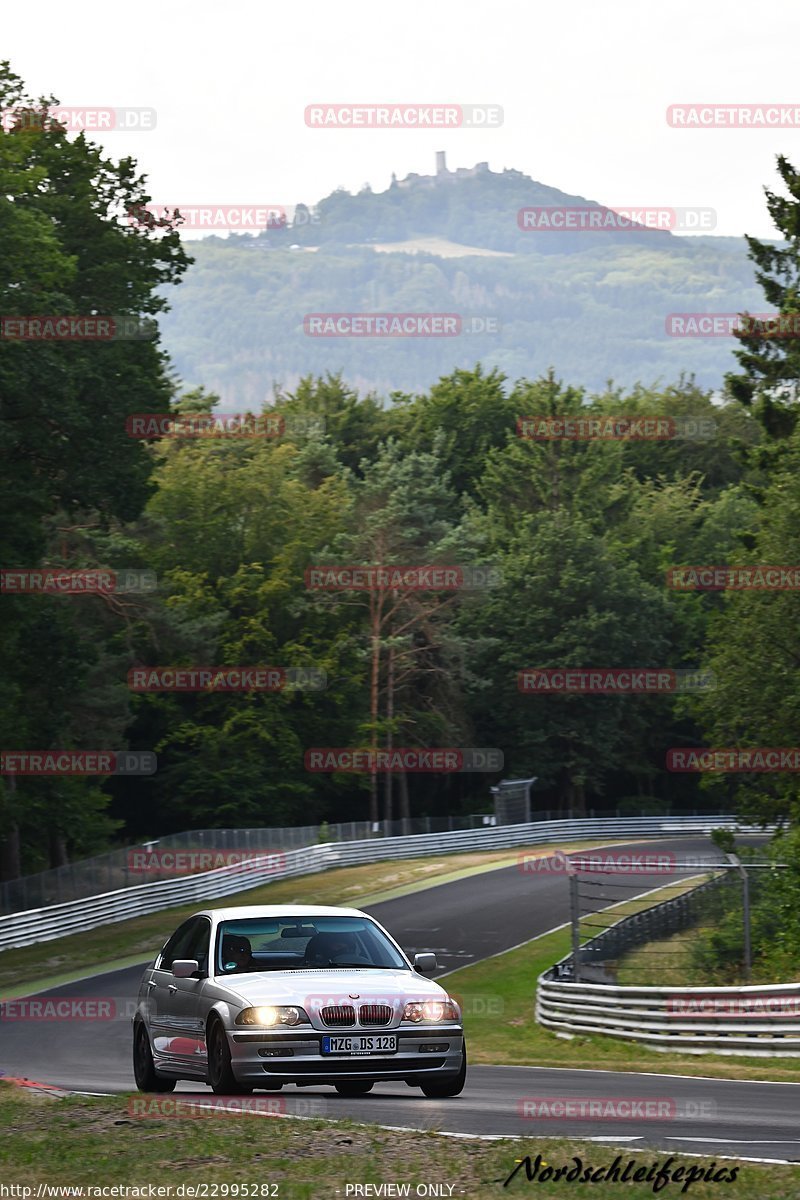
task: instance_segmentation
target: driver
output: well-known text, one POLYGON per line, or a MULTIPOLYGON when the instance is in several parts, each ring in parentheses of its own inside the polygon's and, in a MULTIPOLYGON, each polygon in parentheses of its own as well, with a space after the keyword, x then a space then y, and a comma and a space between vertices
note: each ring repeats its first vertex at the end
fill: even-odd
POLYGON ((249 939, 241 935, 224 935, 222 941, 222 959, 224 972, 235 972, 239 973, 257 970, 258 966, 252 955, 252 948, 249 939))

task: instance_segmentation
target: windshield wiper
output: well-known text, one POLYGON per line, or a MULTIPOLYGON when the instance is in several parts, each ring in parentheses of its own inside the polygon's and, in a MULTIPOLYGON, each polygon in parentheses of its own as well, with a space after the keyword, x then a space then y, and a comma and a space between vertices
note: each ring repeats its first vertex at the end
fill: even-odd
POLYGON ((375 970, 397 969, 383 965, 360 962, 336 962, 330 961, 318 969, 326 969, 339 967, 344 968, 377 969, 375 970))

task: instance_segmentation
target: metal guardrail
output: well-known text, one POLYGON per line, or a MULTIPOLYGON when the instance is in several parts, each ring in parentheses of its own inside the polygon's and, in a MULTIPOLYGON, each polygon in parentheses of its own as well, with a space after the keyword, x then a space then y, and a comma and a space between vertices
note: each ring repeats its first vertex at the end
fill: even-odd
POLYGON ((279 856, 265 854, 263 864, 257 860, 201 874, 133 886, 62 904, 5 915, 0 923, 0 951, 46 941, 180 905, 203 904, 277 880, 308 875, 336 867, 473 850, 488 850, 551 843, 560 839, 574 841, 634 836, 661 837, 707 833, 716 827, 740 828, 736 817, 729 815, 694 817, 674 817, 595 818, 544 822, 338 843, 326 843, 287 852, 279 856))
MULTIPOLYGON (((205 850, 221 856, 230 851, 245 853, 284 852, 327 842, 340 842, 468 829, 494 824, 494 819, 482 813, 441 817, 419 817, 377 822, 362 821, 319 825, 246 829, 202 829, 175 833, 0 883, 0 915, 59 904, 113 890, 136 886, 144 881, 136 859, 156 848, 158 854, 174 852, 189 859, 193 854, 199 863, 205 850)), ((200 873, 224 862, 218 861, 207 865, 187 866, 186 873, 200 873)), ((160 877, 151 867, 147 873, 149 881, 160 877)), ((552 814, 539 814, 537 819, 545 819, 552 814)), ((167 869, 162 877, 170 877, 167 869)))
POLYGON ((699 987, 672 988, 562 982, 552 979, 546 971, 537 981, 536 1020, 548 1029, 572 1035, 599 1034, 642 1043, 652 1049, 699 1053, 744 1054, 750 1056, 800 1056, 800 983, 721 988, 699 987))

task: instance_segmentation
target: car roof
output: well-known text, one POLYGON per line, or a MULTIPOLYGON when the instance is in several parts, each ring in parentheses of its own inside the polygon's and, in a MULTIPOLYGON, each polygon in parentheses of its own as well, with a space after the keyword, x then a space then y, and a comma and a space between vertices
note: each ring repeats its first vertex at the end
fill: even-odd
POLYGON ((216 921, 261 918, 274 918, 284 916, 294 917, 299 916, 332 916, 367 917, 368 915, 357 909, 341 907, 312 905, 286 904, 268 905, 234 906, 222 908, 211 908, 197 911, 193 916, 204 915, 216 921))

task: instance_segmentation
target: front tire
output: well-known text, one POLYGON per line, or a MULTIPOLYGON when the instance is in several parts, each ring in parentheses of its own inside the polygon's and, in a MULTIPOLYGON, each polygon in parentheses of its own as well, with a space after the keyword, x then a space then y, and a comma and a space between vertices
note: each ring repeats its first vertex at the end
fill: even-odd
POLYGON ((208 1061, 208 1081, 214 1093, 218 1095, 243 1095, 252 1093, 253 1087, 239 1083, 233 1073, 230 1050, 224 1029, 219 1019, 214 1019, 208 1029, 207 1039, 208 1061))
POLYGON ((354 1081, 344 1081, 334 1084, 335 1088, 339 1095, 346 1097, 356 1097, 365 1095, 371 1091, 373 1087, 373 1082, 356 1080, 354 1081))
POLYGON ((424 1095, 429 1098, 445 1098, 457 1096, 463 1091, 465 1085, 467 1062, 466 1044, 464 1044, 461 1067, 458 1075, 436 1081, 426 1082, 421 1085, 421 1089, 424 1095))
POLYGON ((153 1093, 169 1093, 173 1091, 176 1085, 177 1080, 159 1076, 156 1071, 146 1028, 142 1021, 138 1021, 134 1029, 133 1050, 133 1061, 135 1081, 139 1091, 153 1093))

